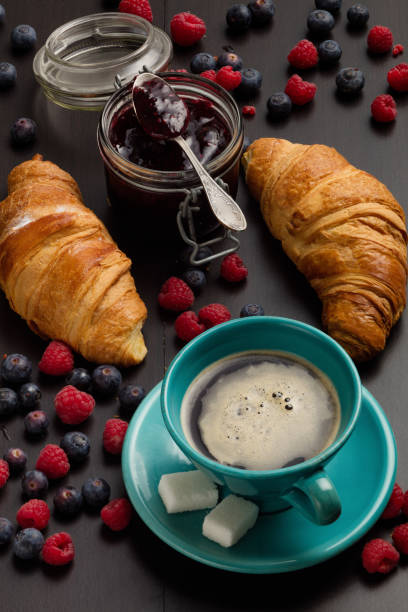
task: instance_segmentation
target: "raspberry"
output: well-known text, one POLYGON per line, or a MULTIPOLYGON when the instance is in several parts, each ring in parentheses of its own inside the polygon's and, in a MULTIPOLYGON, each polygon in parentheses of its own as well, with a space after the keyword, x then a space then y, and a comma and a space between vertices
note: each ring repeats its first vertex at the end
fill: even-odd
POLYGON ((304 39, 299 42, 292 49, 287 57, 289 63, 294 67, 298 69, 305 69, 313 67, 317 65, 318 61, 318 53, 316 48, 314 44, 306 39, 304 39))
POLYGON ((81 423, 87 419, 93 411, 95 404, 94 398, 90 394, 78 390, 75 386, 69 385, 62 388, 57 394, 54 400, 54 406, 57 414, 63 423, 72 425, 81 423))
POLYGON ((392 533, 392 537, 394 544, 399 551, 404 554, 408 554, 408 523, 404 523, 399 525, 395 527, 392 533))
POLYGON ((244 105, 242 109, 242 114, 245 116, 253 116, 256 114, 256 110, 255 106, 251 105, 244 105))
POLYGON ((242 260, 235 252, 226 256, 222 261, 220 273, 222 277, 226 280, 230 282, 239 282, 246 278, 248 274, 248 271, 244 264, 242 260))
POLYGON ((180 69, 176 69, 173 71, 180 73, 188 73, 188 70, 183 68, 178 68, 180 69))
POLYGON ((393 121, 396 117, 397 113, 395 100, 392 96, 387 94, 383 94, 376 97, 371 105, 371 112, 374 119, 378 122, 386 123, 393 121))
POLYGON ((311 101, 314 97, 316 93, 317 89, 316 84, 305 81, 298 75, 294 74, 288 81, 285 88, 285 92, 289 97, 294 104, 299 105, 303 105, 311 101))
POLYGON ((121 0, 117 9, 121 12, 129 13, 137 15, 151 22, 153 21, 153 17, 151 8, 148 0, 121 0))
POLYGON ((221 323, 225 322, 231 319, 231 314, 227 308, 223 305, 218 303, 213 303, 204 307, 199 311, 198 316, 199 320, 204 324, 207 329, 221 323))
POLYGON ((32 499, 21 506, 17 513, 16 519, 21 528, 29 528, 33 527, 39 530, 44 529, 48 524, 50 517, 50 511, 46 502, 39 499, 32 499))
POLYGON ((49 479, 57 479, 66 475, 70 468, 68 458, 64 450, 55 444, 48 444, 41 450, 36 463, 36 469, 43 472, 49 479))
POLYGON ((383 539, 377 538, 366 543, 362 552, 362 560, 363 566, 368 573, 375 573, 377 572, 385 574, 389 573, 395 567, 399 560, 400 556, 398 552, 393 545, 383 539))
POLYGON ((118 498, 111 501, 103 507, 100 513, 103 522, 113 531, 122 531, 129 525, 132 515, 132 507, 129 501, 125 498, 118 498))
POLYGON ((170 24, 171 35, 175 43, 181 46, 191 46, 200 40, 206 32, 206 26, 203 20, 192 13, 186 12, 181 12, 173 17, 170 24))
POLYGON ((178 316, 175 322, 175 330, 178 337, 182 340, 187 342, 206 330, 204 324, 199 322, 197 315, 192 311, 185 311, 178 316))
POLYGON ((70 535, 65 532, 59 532, 47 538, 42 549, 42 558, 44 562, 50 565, 59 566, 65 565, 69 563, 74 559, 75 553, 74 545, 70 535))
POLYGON ((168 279, 162 286, 159 293, 158 299, 160 306, 166 309, 179 312, 187 309, 194 303, 194 295, 190 287, 181 279, 173 276, 168 279))
POLYGON ((400 54, 402 54, 404 50, 404 46, 402 44, 398 44, 396 45, 395 45, 392 51, 392 55, 395 57, 399 55, 400 54))
POLYGON ((408 492, 407 490, 404 494, 404 500, 403 504, 402 509, 403 514, 408 517, 408 492))
POLYGON ((214 70, 207 70, 200 73, 200 76, 208 79, 212 81, 216 81, 216 71, 214 70))
POLYGON ((391 30, 387 27, 378 25, 373 27, 368 33, 367 42, 368 48, 371 52, 380 54, 388 51, 391 49, 393 42, 393 38, 391 30))
POLYGON ((234 70, 232 66, 227 65, 222 67, 216 74, 216 82, 229 92, 235 89, 240 85, 242 78, 241 72, 234 70))
POLYGON ((408 91, 408 63, 400 63, 393 68, 388 71, 387 78, 388 82, 391 87, 395 90, 400 92, 404 92, 408 91))
POLYGON ((386 507, 381 516, 381 518, 385 519, 389 519, 397 517, 400 513, 404 503, 404 495, 403 491, 399 485, 395 483, 391 494, 386 507))
POLYGON ((0 489, 4 487, 8 480, 10 475, 8 462, 0 458, 0 489))
POLYGON ((124 440, 128 425, 126 421, 116 418, 112 418, 106 422, 103 434, 103 445, 105 450, 110 454, 117 455, 121 453, 124 440))
POLYGON ((74 361, 71 350, 65 343, 58 341, 51 341, 45 350, 38 366, 41 371, 46 374, 57 376, 68 374, 73 369, 74 361))

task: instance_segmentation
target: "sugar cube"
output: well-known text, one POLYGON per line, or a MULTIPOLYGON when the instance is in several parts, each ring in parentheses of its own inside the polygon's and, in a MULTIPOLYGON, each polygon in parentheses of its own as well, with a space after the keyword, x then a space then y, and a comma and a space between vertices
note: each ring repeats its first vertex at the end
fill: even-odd
POLYGON ((208 508, 212 508, 217 504, 218 498, 218 489, 215 483, 210 480, 204 473, 199 470, 188 471, 166 474, 161 477, 158 487, 158 491, 168 513, 173 513, 203 509, 208 508))
POLYGON ((235 544, 255 523, 258 517, 259 509, 256 504, 241 497, 230 494, 207 514, 203 523, 203 535, 212 540, 225 547, 229 547, 235 544))

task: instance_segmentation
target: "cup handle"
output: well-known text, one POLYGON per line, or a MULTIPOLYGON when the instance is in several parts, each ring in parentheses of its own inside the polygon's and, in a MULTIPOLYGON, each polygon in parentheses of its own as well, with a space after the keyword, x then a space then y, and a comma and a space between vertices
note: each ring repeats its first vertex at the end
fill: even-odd
POLYGON ((323 469, 319 469, 309 476, 302 478, 294 484, 292 488, 282 496, 287 501, 307 518, 313 522, 322 525, 330 524, 338 518, 341 512, 341 503, 337 492, 331 480, 323 469))

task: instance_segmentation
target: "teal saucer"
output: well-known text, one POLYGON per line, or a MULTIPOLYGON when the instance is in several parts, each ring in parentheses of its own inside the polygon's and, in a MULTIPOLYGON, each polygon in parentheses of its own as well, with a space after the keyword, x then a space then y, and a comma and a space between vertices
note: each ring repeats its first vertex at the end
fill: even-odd
POLYGON ((391 493, 395 477, 397 458, 394 437, 387 419, 379 404, 367 390, 363 389, 363 400, 361 413, 354 431, 344 446, 326 467, 327 472, 337 487, 342 503, 342 514, 332 525, 320 526, 310 523, 294 509, 260 516, 255 526, 234 546, 228 549, 222 547, 202 536, 201 531, 206 510, 168 515, 156 489, 162 474, 192 469, 192 465, 175 444, 164 426, 160 405, 161 382, 149 394, 138 408, 129 425, 122 453, 122 466, 125 485, 131 502, 143 521, 162 540, 181 553, 204 564, 231 571, 247 573, 276 573, 293 571, 320 563, 340 553, 364 535, 380 516, 391 493))

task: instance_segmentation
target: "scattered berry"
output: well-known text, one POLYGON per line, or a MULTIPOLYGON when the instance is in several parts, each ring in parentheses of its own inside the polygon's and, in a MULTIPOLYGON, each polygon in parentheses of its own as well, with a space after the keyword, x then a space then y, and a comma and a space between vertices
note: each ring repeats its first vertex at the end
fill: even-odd
POLYGON ((192 13, 186 12, 181 12, 173 17, 170 23, 170 29, 172 38, 175 43, 181 46, 190 46, 195 44, 203 37, 206 32, 206 26, 203 20, 192 13))
POLYGON ((44 411, 40 410, 30 411, 25 417, 24 420, 24 424, 25 430, 28 435, 37 436, 42 435, 46 433, 49 425, 49 420, 47 415, 44 411))
POLYGON ((94 398, 90 394, 78 390, 75 386, 69 385, 62 388, 57 394, 54 400, 55 411, 62 422, 66 424, 73 425, 79 424, 83 422, 92 414, 95 404, 94 398))
POLYGON ((0 489, 4 487, 6 484, 8 480, 10 475, 9 466, 6 460, 0 459, 0 489))
POLYGON ((247 150, 251 143, 251 140, 246 136, 244 137, 243 146, 243 153, 247 150))
POLYGON ((48 489, 48 480, 46 476, 43 472, 36 470, 32 470, 27 472, 26 472, 22 480, 22 488, 24 496, 29 499, 38 498, 43 497, 48 489))
POLYGON ((322 63, 327 65, 336 63, 340 58, 342 54, 342 50, 338 42, 331 40, 326 40, 319 44, 318 51, 319 58, 322 63))
POLYGON ((257 304, 248 304, 243 306, 240 312, 240 317, 261 316, 265 314, 262 306, 257 304))
POLYGON ((364 27, 368 21, 369 17, 369 12, 367 7, 361 4, 355 4, 350 7, 347 12, 347 18, 351 27, 358 29, 364 27))
POLYGON ((226 14, 226 20, 227 24, 231 31, 238 32, 242 32, 248 29, 252 22, 252 11, 248 7, 243 4, 233 4, 228 10, 226 14))
POLYGON ((387 123, 395 120, 397 113, 396 104, 394 98, 390 95, 384 94, 376 97, 371 105, 371 112, 373 117, 375 121, 383 123, 387 123))
POLYGON ((126 421, 116 418, 111 418, 106 422, 103 434, 103 445, 105 450, 109 453, 115 455, 121 454, 124 440, 128 426, 128 424, 126 421))
POLYGON ((322 10, 318 9, 313 11, 309 13, 307 20, 307 27, 311 33, 317 36, 322 36, 327 34, 334 26, 335 22, 334 18, 332 14, 326 10, 322 10))
POLYGON ((200 292, 206 284, 206 276, 204 272, 200 269, 196 268, 192 268, 187 270, 183 273, 182 278, 189 286, 194 292, 196 294, 200 292))
POLYGON ((25 452, 21 449, 17 448, 9 448, 3 456, 4 460, 8 462, 10 474, 14 475, 20 472, 25 468, 27 460, 27 456, 25 452))
POLYGON ((253 96, 257 94, 261 88, 262 84, 262 74, 258 70, 251 68, 247 68, 241 71, 241 81, 239 85, 236 90, 237 94, 242 97, 249 97, 253 96))
POLYGON ((92 371, 92 378, 93 388, 96 394, 105 397, 113 396, 118 390, 122 381, 122 376, 119 370, 113 365, 104 364, 99 366, 92 371))
POLYGON ((223 305, 218 303, 213 303, 204 307, 199 311, 198 316, 200 322, 204 324, 207 329, 221 323, 225 322, 231 319, 231 314, 227 308, 223 305))
POLYGON ((15 84, 17 77, 17 73, 16 69, 14 65, 8 62, 0 62, 0 89, 3 90, 7 89, 15 84))
POLYGON ((141 385, 133 384, 129 384, 122 387, 119 391, 119 400, 121 409, 125 411, 128 416, 131 416, 144 398, 146 394, 145 389, 141 385))
POLYGON ((41 396, 41 392, 39 387, 34 383, 30 382, 22 385, 20 388, 18 393, 20 406, 24 411, 32 410, 38 406, 40 401, 41 396))
POLYGON ((74 431, 70 431, 65 434, 60 443, 61 448, 65 451, 70 463, 74 463, 76 464, 80 463, 86 459, 90 451, 90 442, 88 436, 82 432, 74 431))
POLYGON ((201 261, 206 259, 212 256, 213 252, 211 248, 207 246, 199 248, 196 253, 193 261, 191 261, 193 251, 193 247, 187 247, 180 253, 179 258, 180 262, 186 265, 190 266, 203 267, 208 264, 201 264, 201 261))
POLYGON ((402 511, 404 515, 408 517, 408 492, 407 490, 404 494, 404 502, 402 507, 402 511))
POLYGON ((281 120, 286 118, 290 115, 292 108, 292 102, 290 98, 286 93, 282 92, 276 92, 269 97, 267 101, 267 106, 268 114, 269 118, 275 121, 281 120))
POLYGON ((252 16, 252 24, 256 26, 261 26, 265 25, 269 23, 273 17, 275 12, 275 5, 273 0, 255 0, 248 3, 248 7, 251 12, 252 16))
POLYGON ((394 544, 398 551, 404 554, 408 554, 408 523, 404 523, 399 525, 395 527, 392 533, 392 537, 394 544))
POLYGON ((151 22, 153 21, 153 17, 151 8, 148 0, 121 0, 118 7, 119 12, 129 13, 134 14, 143 18, 151 22))
POLYGON ((125 498, 118 498, 111 501, 102 508, 100 515, 103 522, 113 531, 122 531, 129 525, 132 515, 132 507, 129 501, 125 498))
POLYGON ((18 511, 16 517, 17 523, 23 528, 33 527, 39 530, 43 530, 48 524, 50 517, 50 511, 46 502, 39 499, 31 499, 31 500, 22 505, 18 511))
POLYGON ((68 473, 70 466, 67 455, 63 449, 57 445, 53 444, 48 444, 41 450, 36 463, 36 469, 43 472, 49 479, 58 479, 64 476, 68 473))
POLYGON ((16 353, 8 355, 3 359, 0 370, 0 376, 4 382, 13 385, 20 385, 29 381, 32 373, 32 363, 26 356, 16 353))
POLYGON ((389 500, 386 507, 381 516, 381 518, 385 519, 389 519, 397 517, 400 513, 403 506, 404 500, 404 495, 403 491, 399 485, 395 483, 389 500))
POLYGON ((403 53, 404 49, 404 47, 402 44, 398 44, 393 47, 392 54, 394 57, 398 56, 398 55, 403 53))
POLYGON ((241 72, 235 70, 230 66, 223 66, 216 74, 216 82, 221 86, 228 91, 231 91, 235 89, 240 85, 242 78, 241 72))
POLYGON ((289 79, 287 83, 285 88, 285 92, 290 98, 293 104, 299 105, 303 105, 313 100, 317 90, 316 84, 305 81, 298 75, 294 73, 289 79))
POLYGON ((368 32, 367 43, 368 49, 373 53, 380 54, 384 53, 388 51, 392 48, 393 42, 393 38, 391 30, 387 27, 383 26, 375 26, 368 32))
POLYGON ((19 403, 17 393, 13 390, 5 387, 0 389, 0 419, 3 418, 8 417, 15 413, 18 407, 19 403))
POLYGON ((401 63, 390 69, 387 75, 387 79, 389 84, 395 91, 404 92, 408 91, 408 63, 401 63))
POLYGON ((216 64, 217 68, 220 68, 224 66, 231 66, 235 70, 241 70, 242 66, 243 66, 243 62, 242 58, 232 51, 225 51, 218 56, 216 64))
POLYGON ((200 73, 204 71, 210 70, 214 70, 216 67, 216 61, 215 57, 208 53, 202 52, 194 55, 191 60, 190 64, 190 68, 192 73, 200 73))
POLYGON ((182 279, 172 276, 161 287, 158 298, 159 303, 162 308, 178 312, 188 309, 194 303, 194 294, 190 288, 182 279))
POLYGON ((340 10, 341 6, 342 0, 315 0, 315 5, 317 9, 319 9, 331 12, 333 14, 335 14, 340 10))
POLYGON ((239 282, 243 280, 247 277, 248 271, 243 262, 243 261, 237 253, 232 253, 223 258, 221 265, 220 273, 223 278, 229 282, 239 282))
POLYGON ((182 340, 186 342, 190 341, 205 330, 205 325, 200 322, 196 314, 192 311, 185 311, 178 316, 175 322, 175 330, 178 337, 182 340))
POLYGON ((81 491, 75 487, 70 485, 60 487, 57 491, 53 499, 56 511, 63 516, 73 516, 79 513, 83 504, 83 497, 81 491))
POLYGON ((4 546, 8 544, 11 540, 14 532, 14 528, 12 524, 8 519, 4 517, 0 517, 0 546, 4 546))
POLYGON ((214 70, 207 70, 200 73, 200 75, 201 77, 206 78, 210 80, 215 82, 216 80, 216 71, 214 70))
POLYGON ((16 26, 11 33, 11 45, 14 50, 22 51, 26 51, 32 49, 35 45, 37 41, 37 37, 35 29, 31 26, 26 24, 16 26))
POLYGON ((85 501, 88 506, 92 508, 100 508, 106 504, 109 500, 111 490, 109 485, 104 479, 100 478, 89 478, 82 487, 82 494, 85 501))
POLYGON ((254 116, 256 113, 256 107, 252 105, 245 105, 247 106, 243 106, 242 111, 243 116, 247 117, 250 116, 254 116))
POLYGON ((43 354, 38 366, 41 372, 55 376, 59 376, 67 374, 73 369, 74 361, 71 349, 63 342, 54 340, 49 343, 43 354))
POLYGON ((339 92, 345 95, 349 96, 358 94, 364 86, 365 82, 365 78, 363 73, 359 68, 348 67, 340 70, 336 76, 336 85, 339 92))
POLYGON ((186 69, 182 68, 177 68, 179 69, 175 69, 174 71, 180 73, 186 73, 190 72, 186 69))
POLYGON ((35 140, 36 136, 37 125, 32 119, 23 117, 16 120, 13 124, 10 129, 10 134, 12 143, 17 146, 24 146, 30 144, 35 140))
POLYGON ((383 539, 377 538, 366 543, 362 552, 362 560, 363 566, 368 573, 380 573, 387 574, 397 565, 400 555, 393 545, 383 539))
POLYGON ((289 53, 287 57, 288 61, 294 68, 301 69, 307 69, 316 66, 318 62, 318 54, 315 45, 307 39, 303 39, 296 44, 289 53))
POLYGON ((74 368, 68 375, 65 380, 66 385, 70 385, 75 387, 81 391, 90 391, 92 381, 90 373, 84 368, 74 368))
POLYGON ((27 528, 18 532, 16 535, 13 546, 13 551, 15 556, 23 560, 30 560, 38 557, 44 545, 44 540, 43 536, 39 530, 35 528, 27 528))
POLYGON ((71 536, 65 532, 59 532, 47 538, 43 546, 41 555, 44 562, 50 565, 57 566, 62 566, 71 562, 74 558, 75 554, 74 545, 71 536))

